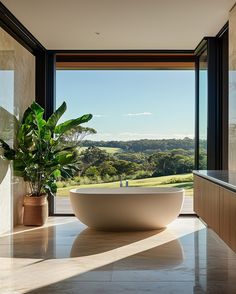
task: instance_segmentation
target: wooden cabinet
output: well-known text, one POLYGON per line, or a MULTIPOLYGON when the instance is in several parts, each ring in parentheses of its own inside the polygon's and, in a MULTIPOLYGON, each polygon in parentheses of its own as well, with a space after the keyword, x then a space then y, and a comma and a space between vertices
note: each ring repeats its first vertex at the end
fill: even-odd
POLYGON ((228 190, 224 188, 221 188, 220 193, 220 230, 219 235, 235 252, 236 250, 236 193, 228 190))
POLYGON ((203 220, 205 222, 213 229, 218 233, 219 233, 219 217, 220 195, 220 187, 217 185, 213 183, 195 175, 194 178, 194 210, 203 220))
POLYGON ((206 179, 199 176, 194 175, 194 210, 198 216, 224 240, 235 252, 236 250, 236 192, 233 192, 210 181, 206 179))

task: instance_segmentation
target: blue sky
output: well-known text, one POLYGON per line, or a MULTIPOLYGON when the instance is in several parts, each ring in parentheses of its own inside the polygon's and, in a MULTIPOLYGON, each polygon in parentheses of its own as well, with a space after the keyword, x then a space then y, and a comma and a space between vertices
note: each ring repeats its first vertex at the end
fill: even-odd
POLYGON ((0 70, 0 106, 2 107, 9 112, 13 114, 14 114, 14 71, 12 70, 0 70))
POLYGON ((193 137, 194 133, 194 70, 81 70, 58 70, 56 78, 56 104, 57 108, 63 101, 66 101, 68 109, 63 120, 77 117, 86 113, 92 113, 95 117, 86 125, 96 129, 98 134, 87 137, 87 139, 96 140, 124 140, 147 139, 174 138, 193 137))

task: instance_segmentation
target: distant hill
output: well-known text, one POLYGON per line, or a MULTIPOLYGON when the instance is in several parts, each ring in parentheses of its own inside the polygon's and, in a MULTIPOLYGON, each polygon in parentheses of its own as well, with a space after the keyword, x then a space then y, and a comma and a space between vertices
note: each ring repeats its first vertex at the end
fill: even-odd
MULTIPOLYGON (((183 139, 158 139, 154 140, 146 139, 126 141, 97 141, 85 140, 82 142, 82 146, 87 147, 95 146, 98 147, 102 147, 119 148, 126 152, 145 152, 162 151, 166 151, 176 149, 181 149, 188 150, 193 152, 195 147, 195 140, 187 137, 183 139)), ((201 148, 206 149, 206 140, 201 140, 200 144, 201 148)))

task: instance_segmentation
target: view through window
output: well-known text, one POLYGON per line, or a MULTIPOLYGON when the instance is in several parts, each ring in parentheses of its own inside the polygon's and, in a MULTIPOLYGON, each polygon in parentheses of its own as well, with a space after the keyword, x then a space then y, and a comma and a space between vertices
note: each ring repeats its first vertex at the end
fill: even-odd
POLYGON ((80 145, 80 170, 75 178, 69 181, 61 180, 57 182, 58 191, 55 203, 55 213, 72 213, 69 198, 69 190, 78 187, 119 187, 121 179, 124 186, 127 179, 129 186, 142 187, 180 187, 185 188, 186 192, 185 202, 182 213, 192 213, 193 180, 192 173, 194 162, 194 99, 195 75, 194 70, 174 70, 57 70, 56 77, 56 107, 66 100, 68 109, 64 116, 64 120, 77 117, 86 113, 93 113, 93 119, 83 127, 87 129, 79 130, 78 137, 85 136, 80 145))

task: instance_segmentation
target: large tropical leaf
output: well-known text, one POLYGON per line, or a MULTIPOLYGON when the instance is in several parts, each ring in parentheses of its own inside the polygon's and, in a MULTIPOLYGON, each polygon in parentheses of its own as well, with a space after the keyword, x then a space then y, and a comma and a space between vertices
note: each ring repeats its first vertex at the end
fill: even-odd
POLYGON ((73 151, 75 152, 69 152, 63 151, 58 153, 57 153, 55 157, 57 162, 61 165, 63 166, 71 163, 75 162, 77 158, 77 152, 73 151))
POLYGON ((38 103, 34 102, 33 102, 30 107, 26 110, 23 116, 22 123, 22 125, 26 125, 30 126, 35 129, 40 131, 42 128, 46 123, 46 122, 43 118, 44 110, 38 103))
POLYGON ((22 122, 20 123, 24 124, 28 122, 26 121, 29 121, 29 117, 33 116, 32 115, 32 112, 31 107, 28 107, 25 111, 23 115, 22 122))
POLYGON ((32 147, 34 143, 33 136, 34 128, 27 124, 22 124, 19 129, 18 131, 17 138, 18 147, 25 151, 26 151, 32 147))
POLYGON ((86 114, 76 119, 72 119, 60 124, 59 125, 55 127, 55 133, 61 135, 68 131, 69 130, 75 127, 76 127, 81 124, 84 123, 88 122, 92 118, 92 114, 86 114))
POLYGON ((75 172, 74 170, 69 167, 64 167, 60 169, 61 173, 61 177, 65 179, 68 179, 74 176, 75 172))
POLYGON ((39 130, 39 132, 42 128, 46 123, 46 122, 43 118, 44 110, 40 105, 35 102, 33 102, 31 106, 31 108, 35 116, 35 119, 39 130))
POLYGON ((65 102, 63 102, 61 106, 51 115, 47 121, 46 126, 52 131, 53 131, 59 120, 64 113, 66 111, 67 107, 65 102))

